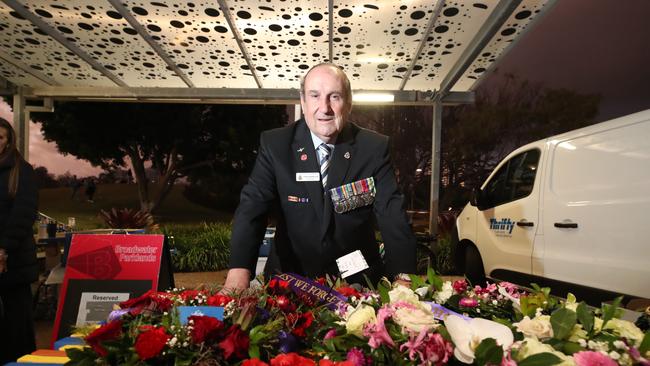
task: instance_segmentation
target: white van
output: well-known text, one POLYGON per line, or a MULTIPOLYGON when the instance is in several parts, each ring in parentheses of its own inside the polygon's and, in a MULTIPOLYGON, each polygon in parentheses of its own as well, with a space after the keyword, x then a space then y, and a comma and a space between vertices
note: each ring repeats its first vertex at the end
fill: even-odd
POLYGON ((482 282, 487 277, 528 285, 533 282, 553 289, 553 294, 564 296, 568 290, 589 303, 610 300, 618 294, 650 299, 650 109, 630 115, 569 132, 522 146, 511 153, 498 165, 457 218, 453 236, 456 265, 473 283, 482 282))

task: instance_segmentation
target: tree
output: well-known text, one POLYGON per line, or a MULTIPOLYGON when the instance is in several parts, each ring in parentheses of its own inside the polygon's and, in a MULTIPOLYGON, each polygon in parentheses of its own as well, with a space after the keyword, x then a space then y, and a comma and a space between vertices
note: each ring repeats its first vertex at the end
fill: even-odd
POLYGON ((55 179, 54 175, 50 173, 46 167, 39 166, 34 168, 34 175, 37 186, 39 189, 48 188, 55 188, 59 186, 59 182, 55 179))
POLYGON ((477 91, 475 104, 446 108, 443 115, 441 169, 441 176, 443 180, 440 207, 458 207, 467 202, 470 190, 483 182, 498 162, 514 149, 524 144, 567 131, 593 124, 600 101, 600 96, 580 94, 571 90, 546 88, 541 85, 522 80, 513 75, 505 75, 496 87, 477 91))
POLYGON ((258 135, 257 128, 266 120, 277 120, 284 107, 276 107, 270 111, 268 107, 234 106, 213 106, 182 104, 93 103, 59 103, 53 113, 40 113, 33 116, 42 123, 42 130, 46 140, 56 142, 58 150, 64 154, 70 154, 108 170, 126 167, 129 160, 137 184, 141 209, 151 212, 155 211, 179 178, 188 176, 194 170, 212 166, 217 162, 226 165, 237 165, 242 158, 233 152, 237 149, 224 149, 223 146, 231 146, 233 136, 226 133, 231 130, 243 130, 252 135, 258 135), (265 117, 262 121, 251 121, 244 118, 260 108, 267 110, 258 113, 258 117, 265 117), (146 175, 147 168, 158 173, 153 182, 146 175))
POLYGON ((418 201, 416 192, 422 190, 428 192, 429 180, 425 173, 430 172, 431 156, 432 107, 395 106, 391 105, 377 106, 362 105, 354 107, 351 119, 363 127, 371 129, 390 137, 390 144, 391 156, 397 180, 402 192, 406 193, 408 206, 411 210, 417 207, 428 207, 428 197, 418 201))

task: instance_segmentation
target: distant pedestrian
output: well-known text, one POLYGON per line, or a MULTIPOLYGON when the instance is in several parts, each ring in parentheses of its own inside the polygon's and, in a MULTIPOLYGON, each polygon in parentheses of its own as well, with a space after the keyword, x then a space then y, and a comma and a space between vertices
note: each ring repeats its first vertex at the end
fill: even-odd
POLYGON ((93 198, 96 191, 96 185, 93 178, 89 178, 86 182, 85 192, 87 199, 88 202, 93 203, 95 203, 94 202, 93 198))
POLYGON ((70 199, 73 200, 75 199, 76 195, 80 189, 83 185, 81 180, 78 180, 76 176, 74 176, 73 179, 74 179, 72 183, 72 193, 70 199))

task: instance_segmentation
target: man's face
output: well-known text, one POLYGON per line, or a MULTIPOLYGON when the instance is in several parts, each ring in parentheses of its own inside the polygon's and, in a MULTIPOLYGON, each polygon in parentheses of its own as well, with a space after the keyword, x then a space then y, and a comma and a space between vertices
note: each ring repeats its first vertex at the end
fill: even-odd
POLYGON ((351 104, 347 95, 343 77, 340 72, 338 72, 331 66, 322 66, 311 70, 304 81, 304 95, 301 95, 301 104, 307 125, 312 132, 322 140, 327 143, 331 142, 345 126, 349 114, 351 110, 351 104))

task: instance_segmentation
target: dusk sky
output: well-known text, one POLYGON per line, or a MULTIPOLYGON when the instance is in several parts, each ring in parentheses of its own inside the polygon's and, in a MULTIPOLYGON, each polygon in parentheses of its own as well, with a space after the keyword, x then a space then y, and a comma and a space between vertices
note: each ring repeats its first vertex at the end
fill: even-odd
MULTIPOLYGON (((650 108, 650 23, 647 18, 650 14, 650 0, 557 0, 555 6, 513 48, 497 65, 501 73, 512 73, 523 79, 540 82, 549 87, 562 87, 585 93, 599 93, 603 97, 597 121, 602 121, 650 108)), ((102 171, 71 156, 63 156, 58 153, 54 144, 45 142, 37 124, 31 124, 30 162, 36 166, 46 166, 51 173, 58 175, 68 171, 79 176, 94 175, 102 171)), ((11 110, 6 103, 0 101, 0 116, 8 120, 12 120, 11 110)), ((489 87, 494 78, 487 77, 485 87, 489 87)))

